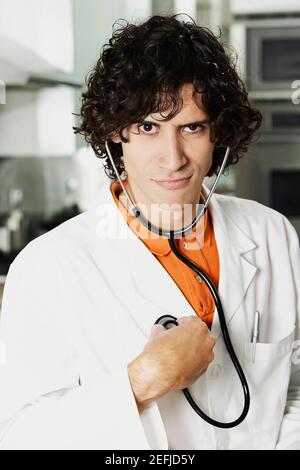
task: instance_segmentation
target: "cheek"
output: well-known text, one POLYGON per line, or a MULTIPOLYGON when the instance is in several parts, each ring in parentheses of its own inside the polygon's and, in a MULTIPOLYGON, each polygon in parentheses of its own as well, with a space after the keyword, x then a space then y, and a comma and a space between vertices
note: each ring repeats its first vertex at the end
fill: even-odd
POLYGON ((138 177, 139 178, 143 173, 144 166, 141 158, 137 158, 140 156, 135 153, 131 154, 127 154, 122 155, 124 156, 124 165, 126 170, 128 174, 132 178, 138 177))
POLYGON ((208 148, 207 150, 199 155, 199 152, 197 155, 194 159, 194 164, 197 168, 200 173, 207 172, 211 166, 213 161, 213 148, 208 148))
POLYGON ((156 165, 155 159, 153 159, 152 153, 145 153, 145 146, 136 145, 132 143, 130 149, 125 147, 123 153, 125 169, 132 175, 143 175, 147 172, 151 171, 152 167, 156 165))

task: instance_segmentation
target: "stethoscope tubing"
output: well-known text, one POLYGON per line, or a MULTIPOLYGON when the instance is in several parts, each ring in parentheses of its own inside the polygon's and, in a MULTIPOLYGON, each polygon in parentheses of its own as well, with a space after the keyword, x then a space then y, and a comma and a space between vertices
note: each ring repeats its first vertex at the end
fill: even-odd
POLYGON ((250 406, 250 394, 247 381, 234 350, 227 327, 225 316, 222 304, 216 289, 213 283, 207 275, 194 263, 183 255, 176 246, 174 238, 169 238, 169 245, 176 256, 201 277, 207 286, 214 300, 216 308, 218 313, 222 335, 228 352, 240 380, 243 389, 244 397, 244 407, 240 416, 235 420, 231 422, 220 422, 209 417, 201 410, 193 399, 188 389, 183 389, 184 394, 189 403, 197 414, 210 424, 216 427, 225 428, 231 428, 237 426, 244 420, 248 413, 250 406))

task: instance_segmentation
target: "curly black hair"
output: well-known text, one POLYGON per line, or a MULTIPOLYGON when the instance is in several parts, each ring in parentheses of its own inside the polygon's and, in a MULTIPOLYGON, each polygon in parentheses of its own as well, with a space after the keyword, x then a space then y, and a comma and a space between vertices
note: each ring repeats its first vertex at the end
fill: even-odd
MULTIPOLYGON (((188 22, 179 20, 177 15, 154 16, 139 24, 130 24, 124 20, 125 24, 115 28, 109 42, 103 46, 100 57, 86 81, 87 89, 82 95, 81 120, 79 127, 74 127, 74 131, 83 135, 87 143, 91 145, 97 157, 103 158, 105 171, 110 179, 115 180, 116 176, 106 152, 105 141, 115 133, 119 133, 123 142, 128 142, 121 132, 129 125, 142 122, 149 114, 169 111, 163 120, 169 120, 179 111, 182 104, 180 89, 185 83, 193 83, 195 92, 202 93, 202 102, 211 121, 211 140, 214 144, 213 161, 208 176, 215 174, 219 169, 225 148, 229 146, 231 150, 226 167, 236 163, 246 151, 256 130, 260 127, 262 117, 260 112, 251 106, 244 84, 237 73, 233 58, 225 50, 219 39, 209 29, 197 25, 190 17, 188 22)), ((121 143, 110 142, 110 148, 119 173, 124 170, 121 143)))

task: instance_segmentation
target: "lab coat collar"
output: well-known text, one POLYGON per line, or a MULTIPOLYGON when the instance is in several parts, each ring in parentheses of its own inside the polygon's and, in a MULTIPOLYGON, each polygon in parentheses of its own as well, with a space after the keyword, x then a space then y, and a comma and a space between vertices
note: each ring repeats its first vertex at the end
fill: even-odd
MULTIPOLYGON (((166 314, 177 316, 196 315, 194 310, 171 277, 151 252, 147 250, 141 240, 133 234, 118 209, 115 203, 109 187, 111 183, 107 182, 100 191, 98 200, 91 211, 96 222, 103 216, 103 206, 110 205, 109 219, 104 222, 108 235, 105 246, 110 246, 119 259, 118 266, 113 266, 111 281, 112 290, 129 305, 132 301, 132 308, 141 314, 135 319, 145 334, 157 317, 166 314), (125 239, 121 240, 114 237, 114 226, 118 224, 118 230, 125 235, 125 239), (111 239, 107 240, 111 235, 111 239)), ((220 262, 219 294, 228 325, 235 315, 258 269, 249 261, 245 255, 256 248, 255 244, 239 225, 239 214, 236 214, 237 219, 233 219, 231 214, 226 210, 226 196, 214 194, 211 199, 209 205, 220 262)), ((106 254, 103 250, 103 242, 98 237, 94 253, 96 263, 101 267, 103 258, 106 254)), ((220 324, 217 311, 215 311, 212 327, 212 333, 216 338, 220 332, 220 324)), ((209 191, 207 187, 202 187, 206 196, 209 191)), ((103 235, 103 230, 99 230, 97 234, 103 235)))

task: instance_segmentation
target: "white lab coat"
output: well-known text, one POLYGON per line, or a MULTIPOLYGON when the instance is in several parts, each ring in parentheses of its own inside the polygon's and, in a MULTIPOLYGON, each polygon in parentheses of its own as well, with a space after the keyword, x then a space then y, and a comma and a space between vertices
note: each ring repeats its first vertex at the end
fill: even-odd
MULTIPOLYGON (((196 314, 172 279, 144 244, 131 232, 114 202, 107 183, 99 195, 100 204, 33 241, 22 251, 10 268, 4 293, 0 340, 6 345, 6 360, 0 369, 0 449, 289 449, 300 449, 300 381, 299 334, 299 291, 300 267, 298 238, 290 223, 280 214, 255 202, 227 196, 213 195, 210 207, 220 259, 219 293, 223 304, 233 345, 248 380, 251 396, 250 412, 244 422, 234 429, 225 430, 208 425, 193 411, 180 391, 173 391, 160 399, 139 416, 127 373, 127 364, 142 351, 155 320, 164 313, 179 316, 196 314), (257 346, 255 363, 251 363, 250 346, 255 310, 261 313, 260 337, 257 346), (122 233, 123 239, 116 239, 117 227, 122 233)), ((189 390, 204 411, 217 420, 229 421, 238 418, 243 408, 242 389, 225 347, 220 331, 218 316, 215 312, 211 333, 216 337, 215 356, 206 373, 197 380, 189 390)))

